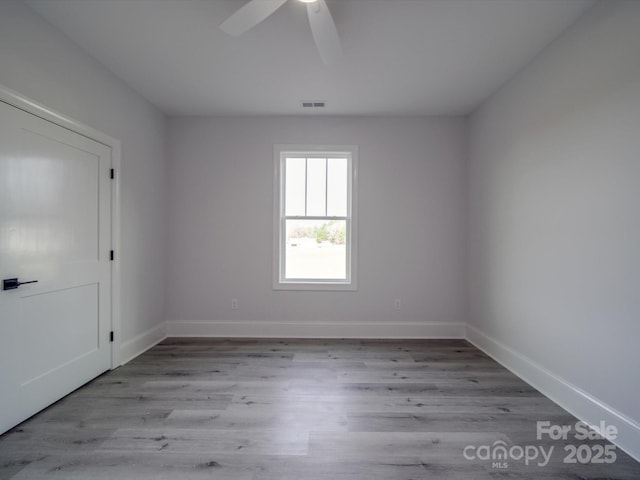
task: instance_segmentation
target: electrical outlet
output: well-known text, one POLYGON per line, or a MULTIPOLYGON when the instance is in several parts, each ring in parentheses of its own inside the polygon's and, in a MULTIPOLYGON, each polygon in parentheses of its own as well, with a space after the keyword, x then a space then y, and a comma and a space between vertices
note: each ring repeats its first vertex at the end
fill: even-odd
POLYGON ((233 298, 231 301, 231 309, 233 310, 237 310, 239 307, 239 303, 237 298, 233 298))
POLYGON ((399 299, 395 299, 394 302, 394 309, 397 310, 401 309, 401 300, 399 299))

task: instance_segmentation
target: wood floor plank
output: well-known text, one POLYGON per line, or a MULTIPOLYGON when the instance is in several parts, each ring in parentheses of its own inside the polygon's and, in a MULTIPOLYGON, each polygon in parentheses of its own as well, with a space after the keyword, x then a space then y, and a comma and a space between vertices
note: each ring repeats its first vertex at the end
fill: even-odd
POLYGON ((566 415, 566 411, 548 399, 540 396, 514 397, 504 396, 500 397, 488 396, 398 396, 354 395, 347 396, 326 394, 322 396, 290 394, 285 393, 281 395, 264 394, 236 396, 227 409, 248 412, 254 410, 281 411, 286 404, 287 411, 302 412, 311 412, 315 411, 331 413, 341 412, 349 413, 387 412, 425 414, 431 413, 454 414, 492 414, 509 413, 526 415, 530 418, 542 416, 546 418, 553 415, 566 415))
MULTIPOLYGON (((471 413, 444 413, 440 412, 424 413, 409 413, 387 412, 355 413, 346 414, 350 432, 486 432, 492 430, 510 435, 514 432, 521 432, 533 436, 535 424, 532 429, 531 415, 527 414, 501 413, 480 413, 476 411, 471 413)), ((546 415, 544 418, 554 424, 564 425, 569 419, 565 412, 560 412, 555 415, 546 415)))
MULTIPOLYGON (((458 383, 464 384, 468 382, 476 384, 484 383, 513 385, 517 383, 509 372, 503 371, 434 371, 415 369, 376 369, 372 368, 367 370, 352 370, 346 371, 340 368, 337 373, 338 382, 351 383, 432 383, 448 385, 458 383)), ((522 386, 527 386, 526 382, 520 381, 522 386)))
POLYGON ((264 395, 286 393, 291 383, 288 379, 279 379, 281 380, 261 381, 202 381, 180 380, 156 380, 146 381, 139 387, 139 391, 145 393, 174 391, 188 393, 193 392, 197 393, 202 392, 209 392, 210 394, 229 395, 240 395, 255 394, 264 395))
POLYGON ((167 428, 159 429, 139 428, 135 429, 123 428, 115 431, 95 451, 100 452, 138 452, 199 453, 223 453, 281 455, 306 455, 308 451, 309 436, 308 432, 281 428, 274 431, 246 430, 218 430, 167 428))
POLYGON ((408 352, 395 352, 397 351, 388 352, 377 350, 358 350, 350 351, 342 350, 344 351, 310 352, 305 351, 294 355, 293 362, 336 362, 355 361, 378 360, 383 359, 389 361, 413 362, 413 358, 408 352))
POLYGON ((418 458, 382 456, 370 459, 339 457, 329 461, 325 458, 309 456, 287 457, 262 455, 158 454, 124 453, 120 454, 102 453, 96 455, 68 455, 47 459, 27 467, 13 480, 122 480, 146 480, 150 479, 171 480, 179 479, 194 480, 210 479, 219 480, 333 480, 454 479, 490 479, 495 477, 473 465, 458 467, 435 463, 430 464, 418 458))
POLYGON ((30 464, 13 477, 13 480, 148 480, 253 480, 254 474, 251 468, 243 468, 223 467, 209 456, 201 456, 173 454, 143 454, 136 453, 125 453, 69 454, 48 458, 30 464))
POLYGON ((497 432, 346 432, 312 432, 309 441, 309 455, 326 457, 345 456, 360 456, 371 457, 387 455, 393 457, 412 457, 425 458, 431 456, 435 458, 459 458, 461 452, 466 445, 473 444, 491 444, 499 440, 510 443, 509 438, 504 434, 497 432))
POLYGON ((33 452, 43 456, 71 451, 93 451, 97 448, 114 433, 115 429, 100 427, 96 428, 90 427, 79 428, 75 425, 57 423, 53 424, 44 424, 30 421, 12 430, 0 438, 0 459, 4 460, 8 457, 14 457, 26 452, 33 452))
POLYGON ((304 412, 283 408, 281 403, 279 409, 236 409, 230 407, 224 411, 188 410, 174 410, 164 421, 165 427, 176 428, 185 428, 230 430, 235 429, 254 431, 259 430, 274 431, 285 427, 290 430, 309 431, 347 431, 348 422, 346 414, 332 413, 315 409, 304 412))

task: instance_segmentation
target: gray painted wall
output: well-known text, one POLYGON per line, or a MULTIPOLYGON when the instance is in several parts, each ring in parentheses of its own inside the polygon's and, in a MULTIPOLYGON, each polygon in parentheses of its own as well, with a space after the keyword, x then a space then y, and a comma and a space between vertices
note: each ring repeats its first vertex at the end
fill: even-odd
POLYGON ((103 132, 121 141, 122 149, 121 195, 122 199, 122 256, 121 260, 122 282, 122 340, 126 342, 164 321, 165 225, 166 169, 166 122, 163 115, 76 45, 18 0, 1 0, 0 5, 0 83, 47 106, 103 132))
POLYGON ((605 1, 600 3, 470 117, 470 322, 473 327, 599 401, 636 425, 635 437, 626 446, 640 455, 640 358, 637 347, 640 336, 640 53, 640 2, 605 1))
MULTIPOLYGON (((170 279, 167 292, 169 321, 322 323, 335 321, 343 324, 465 322, 465 236, 464 167, 465 125, 462 119, 382 118, 263 117, 259 118, 179 118, 170 120, 170 279), (295 292, 272 291, 272 244, 273 144, 359 144, 359 288, 357 292, 295 292), (239 298, 239 310, 231 310, 231 298, 239 298), (401 299, 402 309, 393 310, 393 299, 401 299)), ((266 332, 258 325, 246 332, 257 336, 266 332)), ((362 328, 354 331, 366 336, 372 331, 362 328)))

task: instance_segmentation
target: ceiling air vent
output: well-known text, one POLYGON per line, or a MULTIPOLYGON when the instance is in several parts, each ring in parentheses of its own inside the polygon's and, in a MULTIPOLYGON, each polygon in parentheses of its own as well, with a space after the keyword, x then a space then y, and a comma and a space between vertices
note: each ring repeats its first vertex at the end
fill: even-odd
POLYGON ((306 109, 311 108, 324 108, 325 106, 325 102, 323 101, 301 101, 301 106, 306 109))

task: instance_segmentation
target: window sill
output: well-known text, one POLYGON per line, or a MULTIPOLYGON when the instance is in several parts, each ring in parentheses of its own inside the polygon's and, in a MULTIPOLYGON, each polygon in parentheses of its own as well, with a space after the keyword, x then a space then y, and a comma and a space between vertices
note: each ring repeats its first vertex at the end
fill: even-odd
POLYGON ((357 291, 357 286, 354 282, 346 283, 316 282, 298 282, 276 282, 273 286, 273 290, 300 291, 357 291))

